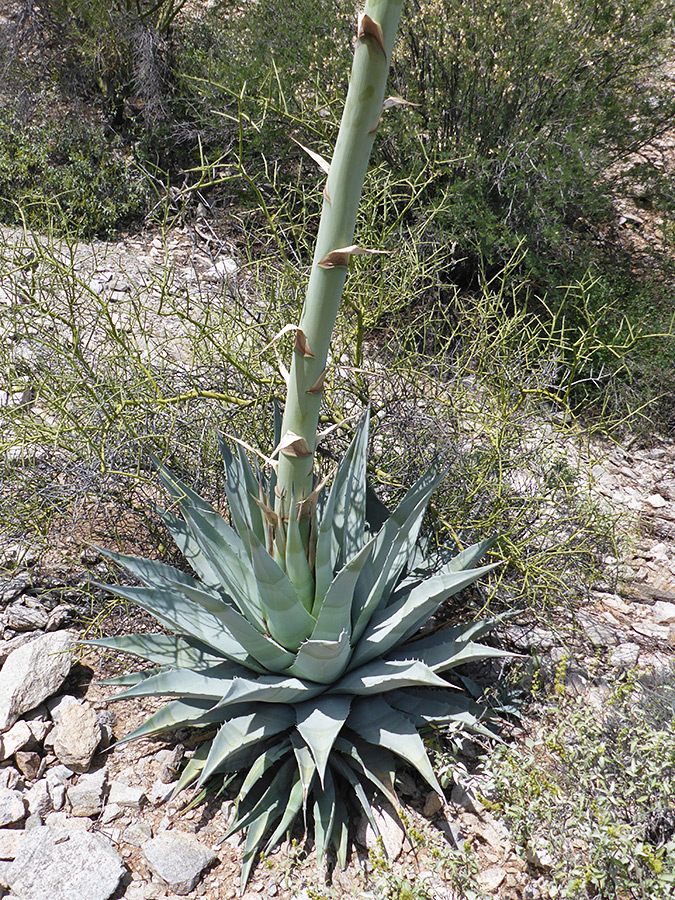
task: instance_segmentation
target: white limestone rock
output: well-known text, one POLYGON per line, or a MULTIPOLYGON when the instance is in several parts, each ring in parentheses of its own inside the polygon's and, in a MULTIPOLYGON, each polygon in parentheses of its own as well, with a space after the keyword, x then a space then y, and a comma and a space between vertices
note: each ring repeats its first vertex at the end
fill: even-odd
POLYGON ((54 752, 60 761, 75 772, 82 773, 88 770, 95 752, 101 740, 102 732, 97 720, 95 711, 85 704, 72 704, 60 709, 57 724, 53 732, 53 744, 54 752))
POLYGON ((146 796, 142 788, 126 784, 120 781, 113 781, 110 785, 110 789, 108 798, 109 803, 124 807, 135 809, 140 809, 144 804, 146 800, 146 796))
POLYGON ((33 734, 27 722, 19 720, 0 736, 0 761, 7 760, 33 740, 33 734))
POLYGON ((218 858, 213 851, 189 834, 171 831, 162 833, 144 844, 142 849, 149 868, 152 872, 169 885, 176 894, 183 895, 187 894, 195 888, 204 869, 218 858))
POLYGON ((0 826, 15 824, 23 820, 26 815, 26 804, 22 792, 5 788, 0 788, 0 826))
POLYGON ((57 691, 63 683, 70 670, 72 659, 72 648, 75 638, 74 634, 68 631, 58 631, 50 633, 41 634, 15 649, 9 654, 0 672, 0 732, 6 732, 24 712, 32 709, 57 691))
POLYGON ((107 788, 107 770, 104 768, 96 772, 81 776, 76 784, 69 786, 67 790, 68 799, 71 805, 71 812, 73 816, 80 817, 96 816, 101 812, 107 788))
POLYGON ((675 603, 664 601, 656 601, 652 608, 652 615, 656 624, 662 625, 669 624, 675 624, 675 603))
POLYGON ((99 835, 78 829, 43 826, 26 833, 14 861, 9 866, 6 875, 9 886, 14 893, 23 900, 106 900, 117 888, 125 869, 123 860, 106 839, 99 835))

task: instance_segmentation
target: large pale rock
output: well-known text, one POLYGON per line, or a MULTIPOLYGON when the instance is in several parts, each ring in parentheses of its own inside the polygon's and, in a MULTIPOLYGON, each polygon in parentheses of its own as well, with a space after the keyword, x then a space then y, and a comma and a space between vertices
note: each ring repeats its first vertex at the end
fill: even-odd
POLYGON ((8 868, 6 877, 12 891, 23 900, 106 900, 117 888, 124 871, 123 860, 106 839, 99 835, 77 829, 43 826, 31 830, 25 834, 15 858, 8 868))
POLYGON ((142 849, 150 870, 169 885, 176 894, 183 895, 188 894, 197 884, 203 870, 218 858, 215 853, 191 835, 177 832, 166 832, 143 844, 142 849))
POLYGON ((0 732, 7 731, 17 720, 21 714, 32 709, 59 689, 70 670, 72 658, 73 633, 65 630, 41 635, 13 650, 7 658, 0 672, 0 732))
POLYGON ((79 773, 87 771, 97 747, 101 739, 101 729, 96 717, 95 711, 86 705, 73 704, 67 706, 60 711, 57 724, 53 732, 53 751, 61 762, 74 771, 79 773))

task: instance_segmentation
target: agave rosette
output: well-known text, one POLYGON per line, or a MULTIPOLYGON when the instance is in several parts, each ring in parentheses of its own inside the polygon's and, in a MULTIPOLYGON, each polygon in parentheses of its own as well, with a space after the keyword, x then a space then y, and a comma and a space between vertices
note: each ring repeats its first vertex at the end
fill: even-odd
POLYGON ((150 612, 170 634, 133 634, 90 642, 138 656, 156 666, 111 680, 126 687, 115 699, 161 695, 174 698, 123 739, 129 740, 183 727, 204 728, 207 735, 183 770, 176 790, 235 772, 245 772, 229 834, 246 828, 242 886, 259 849, 270 850, 285 837, 298 815, 311 811, 318 860, 332 844, 341 865, 346 864, 349 841, 350 803, 359 803, 377 833, 370 800, 375 795, 399 807, 394 788, 395 767, 401 761, 415 768, 434 791, 442 792, 418 731, 436 722, 486 734, 479 707, 445 676, 459 665, 507 653, 475 642, 494 625, 494 619, 417 634, 446 600, 490 571, 495 565, 475 566, 492 543, 488 540, 469 547, 430 576, 418 566, 418 535, 429 498, 445 474, 434 464, 410 489, 392 514, 376 499, 366 483, 367 413, 329 488, 317 492, 316 504, 294 504, 297 513, 281 524, 266 501, 274 496, 275 478, 253 469, 240 446, 234 453, 220 441, 226 469, 226 493, 233 527, 206 501, 160 465, 160 479, 181 513, 157 511, 197 577, 163 563, 105 551, 109 557, 127 569, 143 586, 105 585, 110 591, 150 612), (309 561, 301 531, 311 528, 309 561))

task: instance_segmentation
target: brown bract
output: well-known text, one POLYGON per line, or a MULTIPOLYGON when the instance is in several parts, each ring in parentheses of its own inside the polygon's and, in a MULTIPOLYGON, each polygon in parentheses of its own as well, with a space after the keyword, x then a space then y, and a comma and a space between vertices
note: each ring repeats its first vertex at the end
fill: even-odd
POLYGON ((350 245, 350 246, 333 250, 317 263, 321 268, 332 268, 340 266, 348 267, 349 263, 349 257, 353 255, 385 255, 389 251, 361 248, 356 245, 350 245))
POLYGON ((359 16, 358 23, 357 39, 361 39, 369 37, 373 39, 378 45, 386 58, 386 51, 384 43, 383 34, 381 26, 377 23, 369 16, 363 13, 359 16))

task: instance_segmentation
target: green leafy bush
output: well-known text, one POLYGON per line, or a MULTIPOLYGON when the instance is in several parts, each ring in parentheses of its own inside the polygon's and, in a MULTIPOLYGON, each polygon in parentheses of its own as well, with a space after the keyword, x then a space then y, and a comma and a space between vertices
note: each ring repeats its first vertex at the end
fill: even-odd
POLYGON ((589 0, 572 3, 559 0, 544 5, 528 0, 502 0, 486 5, 445 0, 410 0, 395 68, 410 98, 420 104, 406 141, 397 140, 391 152, 408 156, 410 143, 417 142, 420 117, 423 127, 421 139, 437 158, 451 160, 448 178, 455 202, 448 206, 449 217, 457 217, 455 233, 464 245, 472 242, 488 256, 513 249, 513 241, 527 235, 530 250, 553 250, 562 262, 571 250, 570 241, 588 222, 606 214, 614 185, 602 177, 603 170, 618 157, 638 148, 672 121, 673 99, 666 84, 653 77, 660 60, 667 57, 669 27, 675 8, 671 0, 611 0, 600 5, 589 0))
POLYGON ((39 103, 40 113, 25 121, 8 105, 0 113, 0 220, 10 223, 22 217, 29 226, 49 231, 53 227, 84 237, 106 237, 137 220, 146 212, 149 196, 148 188, 129 153, 96 120, 88 110, 83 116, 78 107, 67 112, 61 121, 44 120, 49 104, 55 102, 54 95, 46 94, 39 103))
POLYGON ((619 898, 628 896, 645 900, 672 897, 675 880, 675 694, 672 670, 651 680, 647 675, 641 681, 631 676, 615 685, 600 709, 574 696, 545 702, 536 710, 543 722, 517 746, 498 748, 489 766, 496 780, 494 799, 497 810, 505 816, 521 846, 550 859, 550 874, 567 898, 619 898))

